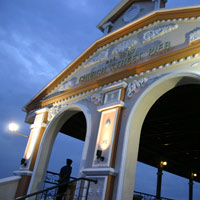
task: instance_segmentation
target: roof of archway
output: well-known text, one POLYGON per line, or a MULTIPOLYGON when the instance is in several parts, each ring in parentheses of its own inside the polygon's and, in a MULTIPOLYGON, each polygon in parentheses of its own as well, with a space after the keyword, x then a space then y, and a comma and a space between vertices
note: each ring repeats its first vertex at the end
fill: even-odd
POLYGON ((28 112, 34 109, 45 106, 66 98, 89 90, 94 89, 114 81, 119 80, 128 76, 135 73, 139 73, 146 70, 169 62, 175 60, 180 59, 187 56, 192 55, 199 52, 200 44, 199 40, 192 44, 188 44, 171 50, 150 60, 146 60, 143 62, 136 65, 128 65, 125 71, 123 67, 123 69, 119 70, 112 74, 108 74, 102 77, 99 77, 94 80, 91 80, 85 83, 82 83, 71 89, 65 91, 61 94, 45 99, 43 98, 50 92, 59 84, 70 74, 77 68, 96 51, 100 48, 134 31, 142 28, 157 21, 158 23, 162 20, 197 17, 200 16, 200 7, 189 7, 176 9, 164 10, 159 10, 152 13, 136 21, 131 23, 108 35, 100 39, 95 42, 84 52, 68 66, 54 79, 33 98, 24 108, 28 112))
POLYGON ((200 137, 199 131, 200 109, 198 105, 200 98, 199 94, 200 90, 200 84, 191 84, 179 86, 167 92, 156 101, 149 111, 144 121, 141 133, 138 160, 151 166, 158 167, 160 160, 169 162, 164 168, 164 170, 188 179, 191 177, 191 173, 197 173, 198 177, 193 177, 195 181, 200 182, 200 147, 199 143, 200 137))

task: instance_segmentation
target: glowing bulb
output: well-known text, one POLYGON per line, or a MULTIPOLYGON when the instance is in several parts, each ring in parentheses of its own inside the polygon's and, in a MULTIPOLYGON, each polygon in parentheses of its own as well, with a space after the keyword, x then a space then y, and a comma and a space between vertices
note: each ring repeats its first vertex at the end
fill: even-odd
POLYGON ((108 146, 108 141, 107 140, 103 140, 102 144, 101 145, 102 150, 106 150, 108 146))
POLYGON ((192 176, 197 177, 197 174, 195 173, 192 174, 194 175, 192 176))
POLYGON ((19 125, 15 123, 10 123, 8 126, 9 131, 14 132, 15 132, 19 129, 19 125))
POLYGON ((166 166, 167 164, 166 160, 165 162, 164 160, 163 165, 166 166))
POLYGON ((168 165, 167 164, 167 161, 161 161, 161 165, 164 166, 168 165))

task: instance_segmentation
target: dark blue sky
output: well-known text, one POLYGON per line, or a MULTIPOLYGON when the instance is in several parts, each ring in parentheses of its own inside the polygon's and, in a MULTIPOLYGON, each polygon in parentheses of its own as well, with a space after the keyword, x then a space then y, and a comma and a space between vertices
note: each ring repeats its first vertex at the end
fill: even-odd
MULTIPOLYGON (((18 169, 26 144, 27 139, 16 135, 11 135, 7 130, 7 126, 10 121, 15 121, 20 124, 22 133, 29 133, 28 125, 24 123, 25 115, 22 111, 22 107, 72 61, 78 56, 97 39, 102 37, 102 33, 95 27, 105 16, 120 0, 27 0, 0 0, 0 68, 1 66, 0 79, 1 86, 0 93, 0 156, 1 160, 0 165, 0 178, 11 176, 13 171, 18 169)), ((80 157, 82 151, 83 143, 59 134, 55 143, 49 168, 54 171, 58 171, 60 166, 64 164, 64 159, 69 156, 69 149, 74 153, 70 156, 74 159, 73 168, 73 175, 77 176, 80 157), (62 155, 59 149, 62 149, 62 155), (72 148, 76 146, 80 148, 72 148)), ((188 180, 182 179, 165 173, 163 179, 164 184, 163 191, 163 196, 173 197, 182 200, 187 199, 188 193, 188 180)), ((144 192, 155 193, 156 179, 156 170, 140 164, 137 171, 136 189, 144 192)), ((186 6, 200 4, 200 0, 168 0, 167 8, 186 6)), ((198 192, 198 198, 200 198, 200 185, 195 183, 195 196, 198 192)))

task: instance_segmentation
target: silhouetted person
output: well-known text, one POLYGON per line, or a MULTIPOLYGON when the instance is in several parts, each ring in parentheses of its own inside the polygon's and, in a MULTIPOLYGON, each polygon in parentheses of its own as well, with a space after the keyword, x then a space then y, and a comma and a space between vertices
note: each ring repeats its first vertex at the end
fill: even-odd
POLYGON ((63 197, 65 192, 66 192, 67 187, 67 183, 68 181, 69 183, 71 173, 72 171, 72 166, 71 168, 72 160, 70 159, 66 159, 66 164, 68 165, 63 166, 60 171, 59 178, 59 184, 61 184, 66 183, 66 184, 65 184, 61 186, 59 186, 57 194, 56 200, 62 200, 62 196, 63 197))

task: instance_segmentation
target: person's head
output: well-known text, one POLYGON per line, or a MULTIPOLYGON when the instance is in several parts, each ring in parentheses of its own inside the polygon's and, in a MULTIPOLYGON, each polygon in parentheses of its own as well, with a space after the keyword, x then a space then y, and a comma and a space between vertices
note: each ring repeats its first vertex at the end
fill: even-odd
POLYGON ((72 160, 70 159, 66 159, 66 161, 67 165, 71 165, 72 164, 72 160))

